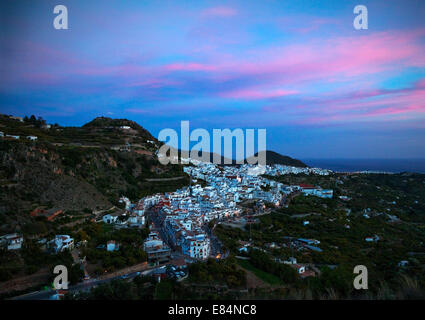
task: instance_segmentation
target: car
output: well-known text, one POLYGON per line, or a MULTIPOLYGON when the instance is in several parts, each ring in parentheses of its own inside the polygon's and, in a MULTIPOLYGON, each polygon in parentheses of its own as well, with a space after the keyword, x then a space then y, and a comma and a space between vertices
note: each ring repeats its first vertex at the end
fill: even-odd
POLYGON ((128 274, 125 274, 121 276, 121 279, 125 279, 128 278, 128 274))

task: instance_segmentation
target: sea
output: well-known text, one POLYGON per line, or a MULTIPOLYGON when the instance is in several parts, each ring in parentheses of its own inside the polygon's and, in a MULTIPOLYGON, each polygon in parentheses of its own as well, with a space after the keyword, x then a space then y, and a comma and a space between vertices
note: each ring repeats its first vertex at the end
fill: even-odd
POLYGON ((390 173, 409 172, 425 174, 425 159, 302 159, 302 161, 310 167, 315 167, 327 169, 338 172, 346 172, 369 171, 386 172, 390 173))

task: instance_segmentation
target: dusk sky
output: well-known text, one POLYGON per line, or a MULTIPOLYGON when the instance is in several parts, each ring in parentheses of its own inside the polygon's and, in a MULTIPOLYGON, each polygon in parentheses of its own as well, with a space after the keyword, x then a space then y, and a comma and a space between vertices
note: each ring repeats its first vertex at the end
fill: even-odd
POLYGON ((191 129, 267 128, 267 149, 298 158, 425 158, 425 0, 353 1, 349 0, 321 1, 316 0, 170 1, 119 0, 115 1, 73 1, 14 0, 0 2, 0 113, 43 116, 50 123, 79 126, 98 116, 132 119, 156 135, 164 128, 179 128, 181 120, 189 120, 191 129), (55 30, 53 9, 58 3, 68 7, 69 30, 55 30), (354 7, 359 4, 366 5, 369 13, 368 30, 354 30, 354 7))

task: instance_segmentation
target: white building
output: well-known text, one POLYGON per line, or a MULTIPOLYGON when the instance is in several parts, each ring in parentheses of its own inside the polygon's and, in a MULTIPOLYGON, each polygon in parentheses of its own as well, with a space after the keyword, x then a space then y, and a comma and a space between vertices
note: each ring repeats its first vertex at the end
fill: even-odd
POLYGON ((74 240, 68 235, 56 235, 54 239, 50 241, 49 240, 48 246, 56 253, 61 252, 65 250, 70 250, 74 248, 74 240))
POLYGON ((143 226, 145 223, 145 218, 142 214, 142 216, 135 215, 137 214, 132 214, 127 221, 130 226, 143 226))
POLYGON ((319 187, 315 187, 311 185, 305 184, 300 184, 299 187, 303 194, 307 195, 311 195, 323 198, 332 198, 333 196, 333 190, 329 189, 323 189, 319 187))
POLYGON ((333 190, 329 189, 316 189, 315 195, 322 198, 332 198, 333 196, 333 190))
POLYGON ((7 135, 5 136, 16 140, 20 139, 20 136, 16 135, 7 135))
POLYGON ((290 265, 294 267, 298 274, 303 274, 305 271, 305 266, 296 264, 292 264, 294 265, 290 265))
POLYGON ((106 250, 108 251, 112 251, 119 250, 119 244, 118 244, 113 240, 111 240, 107 242, 106 250))
POLYGON ((17 121, 24 122, 23 118, 18 116, 10 116, 10 119, 19 120, 17 121))
POLYGON ((119 199, 119 203, 125 203, 125 210, 130 211, 132 207, 132 205, 130 201, 127 197, 123 196, 119 199))
POLYGON ((151 232, 144 242, 144 251, 148 251, 154 249, 161 248, 164 246, 164 242, 160 239, 158 232, 151 232))
POLYGON ((39 138, 36 136, 28 136, 25 138, 32 141, 35 141, 39 138))
POLYGON ((21 249, 22 245, 22 244, 24 240, 22 235, 18 235, 17 233, 12 233, 14 234, 8 234, 0 237, 0 244, 8 250, 16 250, 21 249))
POLYGON ((373 237, 366 237, 365 240, 367 242, 378 242, 380 239, 378 235, 374 235, 373 237))
POLYGON ((292 264, 290 265, 294 264, 297 264, 297 259, 293 257, 290 257, 288 260, 284 261, 284 264, 292 264))
POLYGON ((398 263, 398 267, 404 267, 408 265, 409 263, 409 261, 405 260, 403 260, 398 263))
POLYGON ((116 222, 118 217, 119 216, 115 215, 107 214, 102 217, 103 222, 108 224, 112 224, 116 222))
POLYGON ((183 254, 187 254, 189 256, 193 258, 202 259, 208 259, 210 252, 210 241, 208 237, 204 234, 200 234, 198 235, 185 237, 183 242, 182 249, 183 254))

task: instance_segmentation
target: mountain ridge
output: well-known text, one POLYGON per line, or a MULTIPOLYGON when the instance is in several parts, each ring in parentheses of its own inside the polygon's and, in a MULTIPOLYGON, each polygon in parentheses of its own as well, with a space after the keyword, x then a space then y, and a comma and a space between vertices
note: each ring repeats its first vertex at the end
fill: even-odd
MULTIPOLYGON (((278 164, 297 167, 304 167, 302 168, 308 167, 305 163, 298 159, 293 158, 286 155, 283 155, 274 151, 270 150, 266 150, 266 164, 269 165, 278 164)), ((253 156, 258 157, 258 152, 253 156)), ((245 159, 245 162, 247 162, 247 159, 245 159)))

